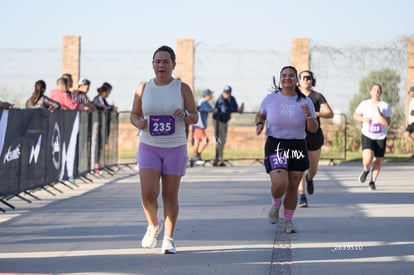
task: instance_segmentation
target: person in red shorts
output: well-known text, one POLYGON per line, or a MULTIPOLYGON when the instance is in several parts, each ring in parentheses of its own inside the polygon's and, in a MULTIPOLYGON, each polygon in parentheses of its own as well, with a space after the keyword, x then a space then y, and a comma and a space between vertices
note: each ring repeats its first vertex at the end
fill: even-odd
POLYGON ((209 102, 212 98, 213 92, 209 89, 207 89, 202 92, 202 97, 198 104, 199 119, 198 123, 193 125, 193 131, 194 151, 193 149, 194 154, 191 161, 201 160, 201 154, 208 144, 209 140, 206 134, 207 123, 208 117, 208 113, 213 111, 213 107, 211 106, 209 102))

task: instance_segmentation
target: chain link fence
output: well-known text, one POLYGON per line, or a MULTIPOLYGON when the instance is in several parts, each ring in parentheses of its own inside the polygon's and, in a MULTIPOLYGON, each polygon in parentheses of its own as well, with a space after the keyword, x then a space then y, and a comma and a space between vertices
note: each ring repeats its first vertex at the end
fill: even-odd
MULTIPOLYGON (((195 70, 194 89, 197 100, 202 89, 209 88, 215 92, 213 97, 217 98, 225 85, 231 85, 238 103, 245 103, 246 112, 256 112, 260 103, 271 87, 273 75, 277 79, 281 67, 290 63, 290 49, 284 48, 254 49, 246 49, 234 48, 226 45, 212 46, 202 41, 195 43, 195 70)), ((311 56, 310 69, 314 71, 317 79, 316 90, 323 93, 334 111, 349 117, 349 104, 353 96, 358 92, 360 80, 374 70, 392 69, 401 77, 400 88, 400 102, 405 98, 406 70, 406 47, 407 37, 400 37, 392 41, 370 45, 359 44, 339 46, 325 45, 312 40, 310 48, 311 56)), ((101 49, 91 48, 86 45, 81 49, 81 78, 86 77, 92 81, 89 97, 96 96, 96 89, 105 81, 109 82, 115 87, 108 101, 118 106, 120 111, 127 111, 131 109, 134 92, 139 82, 153 77, 151 62, 154 49, 140 49, 139 45, 134 49, 101 49)), ((56 80, 61 74, 62 49, 13 49, 9 48, 0 50, 0 99, 15 103, 17 108, 22 108, 26 99, 30 97, 36 80, 43 79, 48 85, 47 90, 54 88, 56 80)), ((413 149, 403 141, 401 134, 405 125, 396 125, 397 129, 392 129, 395 151, 406 153, 413 149)), ((354 136, 348 143, 358 138, 354 136)))

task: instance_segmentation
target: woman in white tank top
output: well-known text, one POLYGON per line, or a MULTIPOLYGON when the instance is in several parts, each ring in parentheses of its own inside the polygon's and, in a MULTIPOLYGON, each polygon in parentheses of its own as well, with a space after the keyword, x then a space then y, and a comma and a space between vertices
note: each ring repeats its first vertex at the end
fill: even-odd
POLYGON ((178 194, 181 177, 185 174, 188 158, 185 124, 195 124, 198 120, 198 115, 194 98, 191 88, 185 83, 173 77, 172 73, 176 64, 174 51, 169 46, 162 46, 155 51, 152 62, 155 77, 147 82, 140 83, 136 91, 130 118, 132 124, 140 130, 140 143, 137 155, 137 162, 140 176, 142 204, 148 224, 147 230, 142 240, 142 247, 147 248, 154 248, 157 243, 157 237, 161 230, 163 222, 158 220, 158 197, 162 185, 165 230, 161 250, 162 254, 175 254, 176 250, 173 235, 179 210, 178 194))

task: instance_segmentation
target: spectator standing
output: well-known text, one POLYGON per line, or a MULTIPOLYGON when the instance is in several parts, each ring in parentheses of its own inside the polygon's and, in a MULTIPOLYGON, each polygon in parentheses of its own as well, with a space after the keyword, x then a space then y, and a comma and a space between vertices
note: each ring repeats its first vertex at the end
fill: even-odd
POLYGON ((108 98, 113 88, 111 84, 107 82, 105 82, 97 89, 98 95, 94 96, 93 102, 96 107, 98 110, 107 111, 117 111, 117 107, 115 105, 111 105, 107 102, 107 98, 108 98))
POLYGON ((37 80, 39 81, 36 81, 34 86, 34 90, 30 98, 26 101, 25 106, 27 108, 41 108, 53 110, 61 109, 61 105, 57 102, 51 99, 45 95, 44 94, 46 90, 46 85, 45 81, 41 80, 37 80))
POLYGON ((56 83, 56 88, 50 91, 49 97, 60 104, 62 109, 67 109, 78 110, 87 109, 87 107, 83 105, 73 101, 71 97, 66 93, 68 84, 68 80, 64 78, 59 78, 56 83))
POLYGON ((62 78, 68 79, 67 80, 68 85, 66 87, 66 91, 68 95, 72 95, 71 94, 73 87, 73 79, 72 74, 68 73, 64 73, 62 76, 62 78))
POLYGON ((204 150, 208 144, 209 140, 205 131, 207 127, 208 118, 208 114, 213 111, 213 108, 209 102, 212 98, 213 93, 210 89, 202 90, 202 97, 199 101, 197 109, 199 113, 199 119, 198 123, 193 125, 193 139, 194 143, 193 152, 194 154, 192 158, 193 162, 201 159, 201 155, 204 150))
POLYGON ((328 119, 333 118, 334 114, 324 95, 312 89, 316 84, 316 80, 312 71, 306 70, 299 73, 299 86, 302 93, 306 96, 310 98, 313 103, 319 127, 316 133, 311 133, 306 128, 306 138, 309 161, 309 168, 307 172, 301 180, 299 186, 299 194, 300 196, 299 207, 308 207, 308 201, 306 197, 305 186, 305 180, 306 182, 306 189, 308 194, 310 195, 314 193, 314 184, 313 180, 317 173, 321 153, 321 149, 324 143, 324 137, 323 132, 320 126, 320 118, 328 119))
POLYGON ((79 81, 79 84, 77 89, 71 92, 71 96, 73 101, 88 107, 89 112, 90 111, 95 111, 96 109, 95 105, 94 104, 89 98, 87 94, 90 88, 90 84, 91 84, 90 80, 89 80, 85 78, 79 81))
POLYGON ((192 91, 189 85, 173 77, 172 73, 176 65, 176 56, 172 48, 166 46, 162 46, 154 52, 152 62, 155 78, 148 81, 140 83, 135 93, 130 119, 132 124, 139 129, 141 135, 137 157, 141 189, 142 204, 148 224, 147 230, 141 243, 144 248, 154 248, 157 243, 157 237, 162 228, 162 222, 157 219, 158 207, 158 197, 160 193, 160 180, 162 188, 162 199, 164 206, 164 217, 165 225, 164 236, 160 253, 167 254, 176 254, 176 248, 173 236, 179 210, 178 196, 181 177, 185 174, 188 158, 185 125, 197 123, 198 119, 197 109, 192 91))
POLYGON ((362 136, 361 140, 362 148, 362 162, 363 170, 359 176, 359 180, 362 184, 365 182, 368 175, 371 171, 371 179, 369 183, 369 190, 376 190, 375 182, 380 172, 386 148, 386 139, 389 125, 390 125, 391 110, 389 104, 379 99, 382 93, 382 87, 377 83, 372 85, 370 92, 370 98, 361 102, 357 107, 352 117, 357 121, 362 122, 362 126, 361 130, 362 136))
MULTIPOLYGON (((109 105, 106 99, 110 94, 112 90, 112 86, 109 82, 104 82, 97 90, 98 94, 93 98, 93 104, 99 112, 99 123, 93 123, 92 130, 92 157, 95 161, 94 166, 95 169, 94 172, 100 174, 103 168, 103 163, 102 152, 98 149, 101 148, 103 143, 107 145, 110 133, 111 123, 111 116, 108 112, 116 112, 118 108, 114 105, 109 105), (106 123, 105 126, 105 137, 102 133, 102 123, 106 123)), ((108 166, 106 169, 112 171, 108 166)))
POLYGON ((228 85, 224 87, 222 94, 218 98, 215 104, 214 112, 213 116, 216 140, 216 157, 214 162, 214 166, 226 166, 223 156, 224 154, 224 146, 226 142, 228 129, 228 122, 231 118, 231 113, 237 112, 242 113, 244 110, 244 102, 239 106, 237 103, 236 99, 232 94, 232 87, 228 85))
POLYGON ((284 223, 283 228, 286 233, 291 233, 298 232, 292 221, 293 216, 297 205, 298 197, 298 185, 304 173, 309 167, 309 162, 306 144, 306 129, 310 132, 315 133, 318 128, 318 124, 313 104, 311 100, 302 93, 298 87, 298 77, 296 68, 289 66, 284 66, 280 72, 280 87, 273 81, 274 91, 266 96, 262 101, 258 112, 255 118, 257 136, 263 131, 265 123, 267 120, 266 131, 265 156, 264 163, 266 171, 270 175, 271 187, 272 205, 268 214, 269 221, 273 224, 277 223, 279 219, 279 212, 284 195, 284 223))
POLYGON ((412 144, 414 145, 414 139, 412 135, 412 134, 414 131, 414 85, 412 88, 411 86, 408 93, 410 94, 411 98, 409 103, 408 114, 408 124, 406 128, 404 133, 404 137, 412 144))

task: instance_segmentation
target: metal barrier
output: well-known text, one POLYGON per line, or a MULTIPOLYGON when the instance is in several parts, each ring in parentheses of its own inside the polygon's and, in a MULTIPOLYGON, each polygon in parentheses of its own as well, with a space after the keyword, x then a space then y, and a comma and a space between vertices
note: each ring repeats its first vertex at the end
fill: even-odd
POLYGON ((347 131, 348 123, 346 115, 342 113, 335 113, 333 119, 321 119, 321 127, 323 131, 324 135, 324 144, 321 151, 321 159, 328 160, 330 161, 330 164, 335 164, 335 160, 346 160, 347 146, 347 131))
MULTIPOLYGON (((110 167, 124 165, 131 165, 136 163, 136 153, 139 141, 137 130, 130 122, 129 116, 130 112, 94 112, 90 113, 77 111, 63 110, 53 112, 37 109, 14 109, 0 111, 0 177, 2 181, 0 188, 0 202, 12 207, 7 201, 10 197, 16 196, 28 200, 18 195, 23 192, 34 197, 30 191, 49 186, 55 188, 55 183, 60 183, 72 188, 67 182, 77 185, 69 179, 77 177, 91 181, 86 175, 93 172, 105 171, 111 175, 114 171, 110 167)), ((250 112, 243 113, 233 113, 229 125, 227 139, 224 151, 224 161, 231 166, 233 162, 246 161, 263 163, 265 138, 264 132, 257 137, 254 121, 256 113, 250 112)), ((345 114, 336 114, 333 119, 320 121, 324 133, 325 143, 322 149, 321 159, 328 159, 332 162, 346 159, 347 131, 347 120, 345 114)), ((203 160, 200 165, 213 164, 216 159, 215 148, 220 139, 216 138, 212 119, 210 115, 206 132, 210 141, 202 156, 203 160)), ((189 160, 191 158, 193 149, 191 125, 188 137, 189 160)))
MULTIPOLYGON (((227 139, 224 150, 224 162, 231 166, 233 162, 244 161, 248 161, 253 163, 258 162, 262 163, 264 156, 264 146, 266 138, 263 132, 260 136, 256 136, 255 116, 256 112, 246 112, 242 113, 233 113, 229 125, 227 139)), ((338 113, 331 119, 321 119, 321 126, 324 133, 325 144, 322 148, 321 159, 329 160, 333 163, 337 160, 346 160, 347 128, 347 118, 343 113, 338 113)), ((119 144, 120 155, 119 164, 134 164, 136 152, 139 141, 136 128, 132 126, 129 120, 129 112, 120 112, 119 127, 119 139, 123 142, 119 144)), ((209 143, 202 155, 203 161, 197 162, 201 165, 213 164, 216 159, 215 147, 216 143, 221 141, 215 135, 213 120, 210 114, 208 121, 208 125, 206 132, 209 139, 209 143)), ((191 158, 193 150, 192 133, 190 125, 188 144, 189 159, 191 158)))
MULTIPOLYGON (((89 113, 71 110, 60 110, 52 112, 42 109, 13 109, 9 110, 0 110, 0 202, 12 208, 11 204, 6 201, 13 197, 18 197, 26 201, 31 201, 19 194, 24 193, 37 199, 31 192, 40 189, 45 189, 46 185, 60 192, 55 186, 58 182, 72 189, 71 184, 76 186, 74 179, 79 178, 91 181, 86 175, 92 172, 99 175, 103 170, 112 175, 113 170, 111 167, 117 165, 118 155, 118 114, 114 112, 95 112, 89 113)), ((51 190, 45 190, 52 194, 51 190)), ((1 207, 0 211, 5 211, 1 207)))

